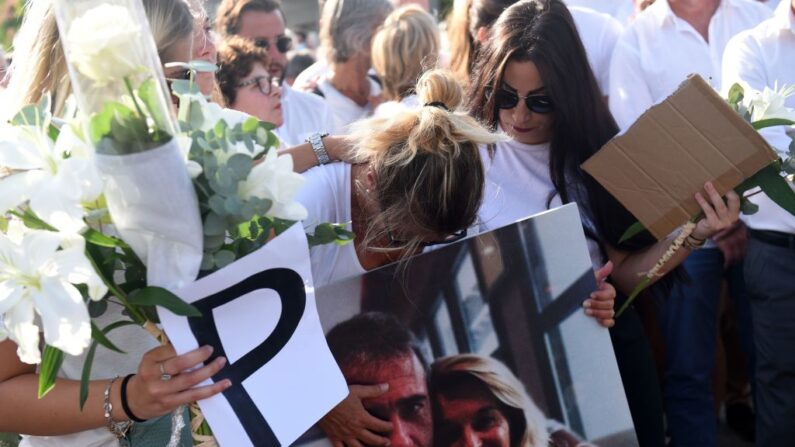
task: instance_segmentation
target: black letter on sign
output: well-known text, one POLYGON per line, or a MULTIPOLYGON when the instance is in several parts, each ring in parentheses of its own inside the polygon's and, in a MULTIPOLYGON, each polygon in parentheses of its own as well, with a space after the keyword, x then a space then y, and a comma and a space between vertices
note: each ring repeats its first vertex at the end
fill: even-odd
POLYGON ((207 360, 206 364, 219 356, 226 356, 214 319, 212 310, 258 289, 271 289, 277 292, 281 300, 282 312, 274 330, 265 341, 237 361, 226 366, 211 379, 215 382, 230 378, 232 386, 223 393, 255 446, 280 446, 279 441, 243 386, 244 381, 278 354, 291 338, 303 316, 306 304, 306 297, 303 280, 299 274, 292 270, 283 268, 277 268, 264 271, 251 276, 231 287, 193 303, 202 313, 202 318, 189 318, 189 325, 200 346, 208 344, 214 347, 213 357, 207 360))

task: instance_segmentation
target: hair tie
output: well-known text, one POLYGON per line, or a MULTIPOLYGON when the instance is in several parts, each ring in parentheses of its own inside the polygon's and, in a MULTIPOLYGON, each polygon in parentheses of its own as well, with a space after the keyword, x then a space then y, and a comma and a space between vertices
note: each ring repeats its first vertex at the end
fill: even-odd
POLYGON ((448 107, 442 102, 438 101, 433 101, 435 102, 430 102, 423 105, 426 107, 436 107, 442 109, 449 112, 450 111, 448 107))

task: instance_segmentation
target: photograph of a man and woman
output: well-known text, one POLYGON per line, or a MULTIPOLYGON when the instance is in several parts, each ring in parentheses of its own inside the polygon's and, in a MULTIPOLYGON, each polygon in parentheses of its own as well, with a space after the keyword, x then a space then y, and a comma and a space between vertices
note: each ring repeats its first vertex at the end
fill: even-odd
MULTIPOLYGON (((330 285, 316 291, 319 315, 331 350, 351 390, 369 390, 360 402, 370 415, 382 421, 383 434, 391 446, 503 446, 507 447, 588 446, 636 446, 637 440, 607 330, 582 312, 582 301, 597 287, 577 206, 568 205, 502 228, 426 253, 404 262, 330 285)), ((296 445, 310 447, 331 445, 321 429, 315 428, 303 436, 296 445)))

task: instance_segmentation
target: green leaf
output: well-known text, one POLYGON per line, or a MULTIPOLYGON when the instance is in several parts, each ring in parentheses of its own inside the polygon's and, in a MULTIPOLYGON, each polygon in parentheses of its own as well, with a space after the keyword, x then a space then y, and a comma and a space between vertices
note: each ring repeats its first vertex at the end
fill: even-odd
POLYGON ((49 345, 46 345, 42 357, 42 361, 39 368, 38 399, 41 399, 54 388, 58 372, 64 359, 64 353, 60 350, 49 345))
POLYGON ((790 120, 781 118, 770 118, 753 122, 752 125, 755 130, 760 130, 768 127, 783 126, 787 126, 795 124, 795 121, 790 120))
POLYGON ((38 104, 33 104, 23 107, 10 121, 11 124, 18 126, 31 126, 43 129, 49 126, 51 119, 51 98, 49 93, 42 97, 38 104))
POLYGON ((57 231, 56 229, 40 219, 27 208, 24 212, 12 211, 9 213, 21 219, 26 227, 31 229, 40 230, 53 231, 57 231))
POLYGON ((96 245, 109 248, 115 248, 125 246, 127 245, 124 242, 117 238, 111 237, 92 229, 88 229, 83 235, 83 236, 87 242, 96 245))
POLYGON ((631 239, 646 230, 643 224, 638 221, 631 225, 620 238, 619 243, 620 244, 626 241, 631 239))
POLYGON ((215 264, 218 268, 222 268, 234 262, 236 258, 235 254, 233 252, 226 250, 221 250, 214 254, 214 260, 215 264))
POLYGON ((92 321, 91 323, 92 337, 96 342, 110 350, 123 354, 126 353, 114 345, 99 328, 92 321))
POLYGON ((619 318, 634 301, 638 296, 641 293, 651 284, 652 279, 646 276, 635 288, 624 304, 621 307, 616 314, 616 319, 619 318))
POLYGON ((254 133, 257 131, 259 124, 259 120, 255 118, 251 117, 243 122, 241 128, 243 132, 247 133, 254 133))
POLYGON ((253 160, 250 156, 243 154, 235 154, 227 160, 227 165, 234 173, 235 178, 242 180, 246 179, 251 171, 253 166, 253 160))
MULTIPOLYGON (((95 354, 98 344, 96 337, 95 340, 91 345, 86 357, 81 375, 80 394, 80 409, 82 410, 89 394, 89 390, 90 374, 95 354)), ((118 321, 107 326, 103 329, 97 332, 101 333, 103 337, 113 330, 124 326, 135 325, 135 323, 131 321, 118 321)), ((92 338, 96 328, 92 322, 92 338)))
POLYGON ((759 206, 752 202, 748 198, 744 197, 741 200, 741 211, 743 215, 751 215, 756 214, 759 210, 759 206))
POLYGON ((204 226, 204 235, 209 236, 223 236, 226 231, 226 221, 220 216, 214 212, 210 212, 205 219, 204 226))
POLYGON ((169 291, 160 287, 145 287, 129 297, 129 304, 137 306, 159 306, 167 309, 177 315, 189 317, 201 317, 201 313, 197 308, 181 299, 181 298, 169 291))
POLYGON ((8 229, 9 219, 5 217, 1 216, 0 217, 0 232, 5 233, 9 230, 8 229))
POLYGON ((729 91, 728 100, 729 104, 736 108, 739 103, 743 100, 744 96, 744 89, 738 82, 732 85, 729 91))
POLYGON ((784 178, 780 174, 780 170, 772 166, 768 166, 757 174, 760 187, 770 199, 795 217, 795 193, 784 178))
POLYGON ((169 118, 166 111, 163 109, 157 82, 152 77, 143 82, 139 88, 137 94, 145 106, 150 116, 154 121, 156 128, 163 130, 170 128, 169 118))

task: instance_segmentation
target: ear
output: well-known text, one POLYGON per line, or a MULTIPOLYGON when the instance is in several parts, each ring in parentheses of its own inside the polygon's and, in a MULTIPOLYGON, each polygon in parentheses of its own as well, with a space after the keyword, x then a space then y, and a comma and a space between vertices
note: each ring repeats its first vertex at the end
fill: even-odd
POLYGON ((489 34, 489 30, 487 27, 483 26, 477 29, 476 37, 481 46, 485 46, 488 40, 489 34))
POLYGON ((367 171, 366 178, 366 182, 365 186, 368 191, 375 190, 377 182, 377 178, 376 174, 373 169, 372 166, 368 166, 367 171))

